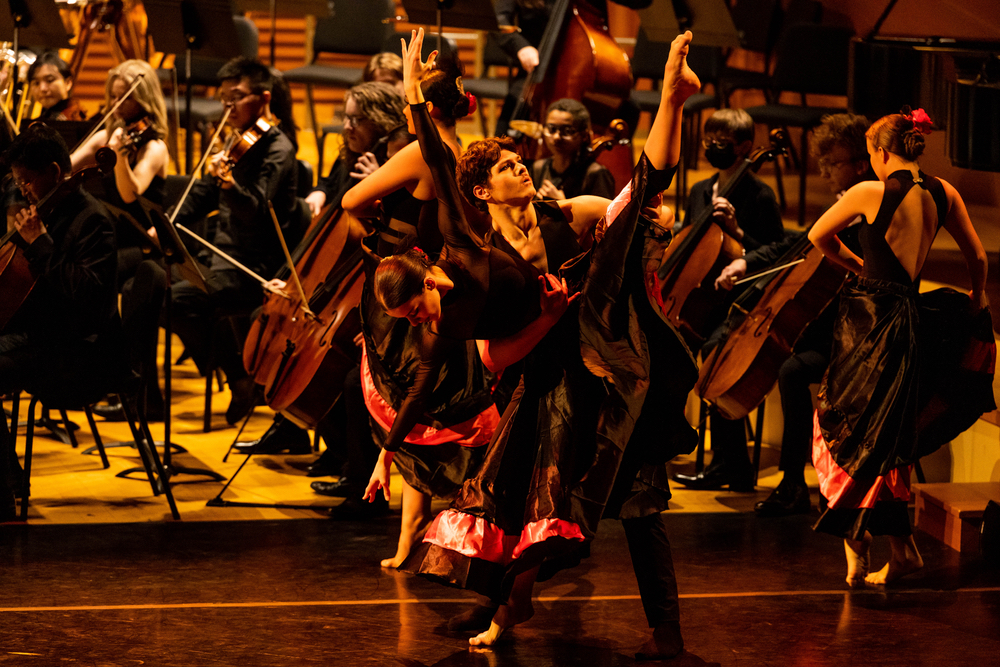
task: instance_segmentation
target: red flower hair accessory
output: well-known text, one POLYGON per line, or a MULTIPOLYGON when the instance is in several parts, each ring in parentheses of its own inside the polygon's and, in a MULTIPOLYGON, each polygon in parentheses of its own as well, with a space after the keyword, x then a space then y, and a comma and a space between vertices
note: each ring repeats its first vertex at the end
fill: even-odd
POLYGON ((932 129, 932 121, 926 112, 921 107, 904 116, 912 122, 914 126, 921 134, 926 135, 931 133, 932 129))
POLYGON ((466 92, 465 95, 469 101, 469 110, 467 115, 471 115, 475 113, 477 109, 477 100, 475 96, 471 93, 466 92))

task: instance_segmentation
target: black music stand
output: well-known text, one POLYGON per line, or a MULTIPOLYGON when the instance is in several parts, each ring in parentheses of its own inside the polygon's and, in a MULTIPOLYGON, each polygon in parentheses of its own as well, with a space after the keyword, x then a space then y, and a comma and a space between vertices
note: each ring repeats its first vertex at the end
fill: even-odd
POLYGON ((240 55, 241 51, 233 18, 234 14, 231 0, 151 0, 145 0, 144 4, 148 19, 148 34, 153 36, 157 50, 177 57, 183 54, 185 65, 185 106, 187 117, 185 144, 185 170, 189 175, 192 170, 193 138, 191 60, 194 51, 198 51, 199 56, 214 57, 227 60, 240 55))
POLYGON ((276 21, 278 16, 299 18, 308 15, 320 17, 329 15, 329 0, 235 0, 238 10, 242 12, 268 12, 270 21, 271 31, 269 44, 270 54, 270 65, 274 68, 276 60, 276 21))
POLYGON ((499 30, 496 14, 490 0, 401 0, 407 15, 407 22, 437 27, 437 51, 442 52, 443 26, 495 32, 499 30))
POLYGON ((740 44, 738 33, 725 0, 654 0, 649 7, 638 11, 642 27, 650 41, 669 44, 677 35, 686 30, 693 30, 697 45, 738 48, 740 44))
POLYGON ((10 41, 13 45, 15 67, 13 69, 11 85, 16 88, 18 76, 17 58, 21 43, 53 49, 70 48, 69 38, 55 4, 49 0, 7 0, 9 12, 0 11, 0 41, 10 41))

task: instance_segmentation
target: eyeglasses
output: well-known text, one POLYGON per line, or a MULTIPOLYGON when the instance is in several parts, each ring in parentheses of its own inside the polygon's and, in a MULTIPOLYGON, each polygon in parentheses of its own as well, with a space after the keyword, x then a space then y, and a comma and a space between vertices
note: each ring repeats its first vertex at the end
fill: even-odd
POLYGON ((702 142, 703 148, 708 149, 714 147, 718 149, 724 149, 730 146, 735 145, 733 141, 729 140, 718 140, 706 138, 702 142))
POLYGON ((551 136, 560 135, 566 138, 572 138, 581 132, 579 129, 571 125, 564 125, 546 124, 543 129, 545 133, 551 136))
POLYGON ((224 95, 219 98, 223 105, 228 106, 234 106, 243 102, 252 97, 257 97, 258 93, 241 94, 243 93, 237 93, 232 95, 226 96, 224 95))
POLYGON ((345 124, 348 122, 355 127, 368 120, 366 116, 358 114, 353 115, 345 114, 343 116, 345 124))

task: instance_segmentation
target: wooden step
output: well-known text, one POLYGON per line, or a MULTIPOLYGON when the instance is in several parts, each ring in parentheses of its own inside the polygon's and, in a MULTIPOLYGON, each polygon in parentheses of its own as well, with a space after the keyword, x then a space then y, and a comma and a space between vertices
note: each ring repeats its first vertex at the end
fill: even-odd
POLYGON ((917 527, 959 552, 975 551, 979 549, 980 526, 984 510, 991 499, 1000 503, 1000 482, 980 483, 935 483, 914 485, 915 503, 915 523, 917 527))

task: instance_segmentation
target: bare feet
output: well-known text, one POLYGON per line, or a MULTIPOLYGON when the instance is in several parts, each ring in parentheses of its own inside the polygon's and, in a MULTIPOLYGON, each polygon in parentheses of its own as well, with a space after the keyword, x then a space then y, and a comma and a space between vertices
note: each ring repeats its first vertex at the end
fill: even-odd
POLYGON ((515 625, 525 622, 533 616, 534 611, 529 598, 527 602, 516 606, 512 603, 500 606, 495 614, 488 630, 468 640, 471 646, 494 646, 504 632, 515 625))
POLYGON ((888 563, 879 571, 868 575, 865 579, 866 583, 873 585, 885 585, 922 568, 923 562, 915 544, 913 535, 905 537, 889 536, 891 551, 891 557, 888 563))
POLYGON ((869 550, 872 540, 871 535, 866 532, 862 540, 854 540, 844 539, 844 545, 848 566, 848 570, 846 580, 849 586, 854 587, 862 585, 868 575, 869 565, 869 550))
POLYGON ((449 631, 458 632, 464 632, 473 631, 478 632, 485 628, 489 628, 491 624, 491 620, 498 610, 498 606, 489 603, 487 599, 487 603, 478 603, 470 609, 449 619, 447 625, 449 631))
POLYGON ((635 657, 637 661, 668 660, 678 656, 683 650, 684 643, 681 634, 679 622, 668 623, 657 626, 654 630, 653 637, 640 648, 635 657))

